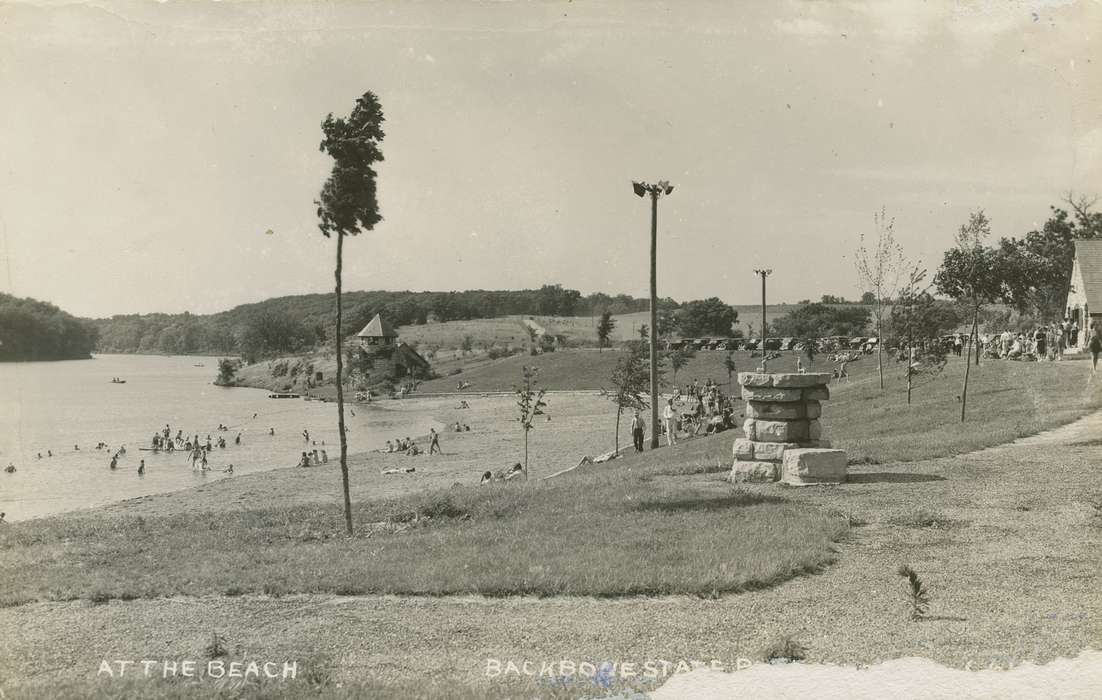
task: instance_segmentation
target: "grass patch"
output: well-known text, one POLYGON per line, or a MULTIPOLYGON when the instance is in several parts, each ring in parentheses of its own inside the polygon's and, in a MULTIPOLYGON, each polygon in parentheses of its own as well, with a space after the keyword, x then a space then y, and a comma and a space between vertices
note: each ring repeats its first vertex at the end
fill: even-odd
POLYGON ((941 529, 952 529, 967 526, 966 522, 949 518, 937 512, 926 509, 919 509, 893 517, 889 522, 894 525, 901 527, 920 529, 924 528, 941 529))
POLYGON ((944 372, 915 391, 912 404, 906 404, 905 382, 893 364, 886 364, 885 390, 881 392, 875 377, 875 357, 847 384, 831 386, 832 399, 824 404, 823 433, 848 452, 850 464, 872 464, 915 461, 965 453, 1000 444, 1073 421, 1092 410, 1102 408, 1102 390, 1083 381, 1090 366, 1084 362, 1026 362, 984 359, 979 367, 971 367, 966 423, 959 422, 961 380, 965 368, 963 359, 954 358, 944 372), (1008 401, 1004 388, 1013 386, 1017 399, 1008 401))
POLYGON ((97 604, 118 598, 200 595, 211 593, 286 595, 295 593, 382 594, 584 595, 604 597, 677 593, 708 596, 766 586, 829 564, 835 556, 831 545, 848 531, 845 519, 718 481, 707 484, 644 482, 619 470, 545 482, 459 487, 403 498, 357 504, 355 518, 362 525, 354 538, 340 537, 342 516, 338 505, 150 517, 104 516, 54 518, 13 525, 0 534, 0 595, 11 600, 88 598, 97 604), (371 525, 397 521, 409 527, 381 533, 371 525))

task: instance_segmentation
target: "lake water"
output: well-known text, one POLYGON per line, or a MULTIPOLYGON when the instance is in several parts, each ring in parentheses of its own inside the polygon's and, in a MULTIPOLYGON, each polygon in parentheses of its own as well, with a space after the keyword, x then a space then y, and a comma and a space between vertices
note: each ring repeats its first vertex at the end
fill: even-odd
MULTIPOLYGON (((212 383, 217 371, 217 358, 125 355, 99 355, 94 360, 0 364, 0 467, 15 464, 16 473, 0 473, 0 509, 12 521, 89 507, 140 496, 183 489, 229 476, 217 471, 232 462, 235 476, 296 465, 303 450, 326 449, 331 462, 339 460, 336 404, 298 399, 269 399, 267 390, 216 387, 212 383), (156 453, 137 449, 150 446, 153 434, 168 424, 175 434, 225 437, 228 447, 212 451, 207 474, 192 469, 186 452, 156 453), (128 448, 115 470, 109 470, 110 457, 121 444, 128 448), (136 475, 140 459, 146 462, 145 476, 136 475), (111 384, 113 376, 127 380, 125 384, 111 384), (233 439, 240 431, 243 444, 236 446, 233 439), (95 449, 103 441, 110 449, 95 449), (231 430, 218 432, 219 423, 231 430), (310 444, 301 434, 308 429, 310 444)), ((350 454, 378 448, 395 436, 419 436, 440 425, 427 416, 372 407, 345 407, 350 454)))

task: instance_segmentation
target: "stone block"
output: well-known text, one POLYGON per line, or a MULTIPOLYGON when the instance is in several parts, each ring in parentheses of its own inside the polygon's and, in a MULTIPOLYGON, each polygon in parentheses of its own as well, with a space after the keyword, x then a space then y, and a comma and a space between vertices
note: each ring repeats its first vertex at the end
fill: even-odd
POLYGON ((798 402, 804 400, 804 392, 813 390, 807 390, 796 388, 784 388, 762 387, 743 386, 742 391, 742 398, 747 401, 778 402, 798 402))
POLYGON ((819 420, 810 420, 808 423, 808 433, 805 439, 812 440, 820 440, 822 433, 821 425, 819 420))
POLYGON ((739 438, 734 441, 733 452, 736 460, 750 460, 754 459, 755 443, 748 439, 743 438, 739 438))
POLYGON ((803 441, 809 439, 808 430, 809 421, 805 420, 787 421, 770 421, 749 419, 744 424, 744 431, 749 439, 759 442, 777 442, 782 443, 803 441))
POLYGON ((847 464, 846 453, 842 450, 815 448, 798 448, 785 451, 781 467, 781 479, 784 483, 792 485, 803 485, 841 483, 846 480, 847 464))
POLYGON ((804 404, 806 416, 809 419, 818 419, 822 414, 821 403, 818 401, 808 401, 804 404))
POLYGON ((803 389, 801 399, 805 401, 820 401, 829 400, 830 396, 829 389, 825 386, 812 387, 814 388, 803 389))
POLYGON ((832 380, 832 375, 825 373, 780 373, 772 375, 773 379, 771 386, 779 388, 810 388, 820 386, 826 386, 832 380))
POLYGON ((739 384, 743 386, 762 387, 769 387, 773 386, 774 375, 763 373, 741 372, 738 375, 739 384))
POLYGON ((806 417, 806 411, 803 402, 792 402, 782 403, 772 402, 750 401, 746 405, 745 415, 750 418, 768 420, 798 420, 806 417))
POLYGON ((735 482, 772 482, 778 480, 779 464, 772 462, 735 460, 729 480, 735 482))
POLYGON ((782 443, 774 442, 758 442, 753 444, 753 459, 761 461, 773 461, 782 462, 784 452, 788 449, 793 449, 801 447, 803 443, 791 442, 782 443))

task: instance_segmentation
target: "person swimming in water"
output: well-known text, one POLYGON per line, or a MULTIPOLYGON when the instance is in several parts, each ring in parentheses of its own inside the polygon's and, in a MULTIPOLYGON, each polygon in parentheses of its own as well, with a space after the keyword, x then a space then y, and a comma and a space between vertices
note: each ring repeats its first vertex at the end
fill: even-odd
POLYGON ((114 455, 111 460, 110 463, 109 468, 113 470, 117 469, 117 461, 118 463, 117 455, 114 455))
POLYGON ((270 427, 269 430, 269 434, 270 436, 274 436, 275 434, 274 427, 270 427))
POLYGON ((240 446, 241 442, 241 434, 240 432, 236 435, 235 440, 235 444, 240 446))
POLYGON ((145 462, 143 458, 140 462, 137 472, 139 476, 143 476, 145 472, 145 462))

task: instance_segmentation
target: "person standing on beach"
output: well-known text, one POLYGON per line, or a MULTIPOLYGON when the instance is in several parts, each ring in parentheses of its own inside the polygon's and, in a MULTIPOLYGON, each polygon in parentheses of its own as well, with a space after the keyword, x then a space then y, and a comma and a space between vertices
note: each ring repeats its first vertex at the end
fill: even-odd
POLYGON ((308 443, 309 441, 309 434, 308 430, 304 428, 303 433, 302 433, 304 437, 304 441, 308 443))
POLYGON ((443 454, 439 443, 439 436, 434 428, 430 428, 430 441, 429 454, 439 453, 443 454))
POLYGON ((676 445, 676 438, 675 434, 676 426, 676 418, 672 402, 672 400, 668 400, 665 408, 663 414, 665 422, 667 441, 668 446, 676 445))
POLYGON ((645 435, 645 422, 637 409, 634 413, 631 425, 631 430, 635 451, 639 453, 643 452, 643 448, 645 435))

